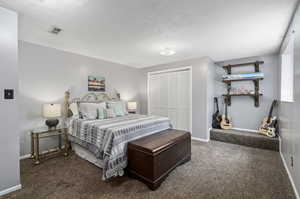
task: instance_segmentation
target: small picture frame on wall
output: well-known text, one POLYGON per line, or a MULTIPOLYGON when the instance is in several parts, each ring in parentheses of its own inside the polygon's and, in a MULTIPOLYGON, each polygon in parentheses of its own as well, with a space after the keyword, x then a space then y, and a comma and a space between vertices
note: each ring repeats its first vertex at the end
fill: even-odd
POLYGON ((105 81, 105 77, 97 76, 88 76, 88 91, 91 92, 105 92, 106 88, 105 81))

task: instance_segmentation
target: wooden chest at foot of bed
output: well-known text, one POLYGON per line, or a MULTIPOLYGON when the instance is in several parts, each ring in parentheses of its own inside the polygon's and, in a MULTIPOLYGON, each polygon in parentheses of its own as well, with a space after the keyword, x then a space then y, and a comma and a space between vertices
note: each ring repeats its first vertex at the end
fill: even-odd
POLYGON ((188 132, 173 129, 169 129, 131 142, 128 145, 128 169, 129 176, 137 178, 141 180, 148 185, 151 190, 157 189, 170 172, 174 169, 179 165, 185 163, 191 159, 191 134, 188 132))

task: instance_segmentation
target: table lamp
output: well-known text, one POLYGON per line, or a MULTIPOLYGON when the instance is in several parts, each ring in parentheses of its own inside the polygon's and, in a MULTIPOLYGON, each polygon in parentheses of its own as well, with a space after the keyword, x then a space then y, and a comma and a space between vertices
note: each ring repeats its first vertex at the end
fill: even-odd
POLYGON ((57 124, 58 126, 59 120, 57 118, 61 116, 61 104, 44 104, 43 107, 43 116, 48 119, 45 122, 49 129, 56 129, 57 124))
POLYGON ((132 101, 127 103, 128 111, 130 113, 136 113, 137 107, 137 102, 132 101))

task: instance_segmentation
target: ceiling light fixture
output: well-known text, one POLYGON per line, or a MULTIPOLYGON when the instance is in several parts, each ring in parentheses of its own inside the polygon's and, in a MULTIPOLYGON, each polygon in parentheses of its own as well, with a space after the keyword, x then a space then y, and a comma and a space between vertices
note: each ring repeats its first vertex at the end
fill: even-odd
POLYGON ((166 56, 170 56, 176 54, 176 52, 175 51, 168 48, 166 48, 160 52, 160 55, 166 56))

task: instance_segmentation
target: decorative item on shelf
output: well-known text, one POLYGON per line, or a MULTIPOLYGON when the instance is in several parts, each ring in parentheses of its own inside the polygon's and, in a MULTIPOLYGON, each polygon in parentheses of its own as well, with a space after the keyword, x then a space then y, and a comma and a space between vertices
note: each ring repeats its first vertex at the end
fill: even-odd
POLYGON ((133 101, 131 101, 127 103, 128 111, 130 113, 131 113, 135 114, 137 109, 137 102, 133 101))
POLYGON ((253 79, 257 79, 264 78, 264 73, 260 72, 255 72, 257 73, 251 73, 235 74, 229 74, 223 75, 223 79, 224 81, 229 80, 227 81, 241 80, 246 79, 244 80, 253 79))
POLYGON ((61 116, 61 104, 44 104, 43 107, 43 116, 48 119, 45 122, 49 129, 56 129, 57 124, 58 126, 59 120, 57 118, 61 116))
POLYGON ((238 92, 238 88, 231 88, 229 95, 230 94, 237 94, 238 92))
POLYGON ((256 91, 252 90, 245 88, 231 88, 229 95, 248 95, 255 94, 255 92, 256 91))

